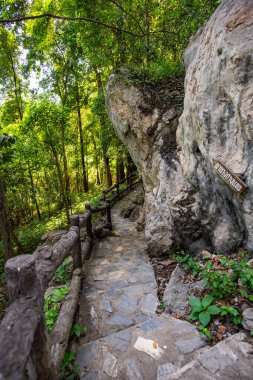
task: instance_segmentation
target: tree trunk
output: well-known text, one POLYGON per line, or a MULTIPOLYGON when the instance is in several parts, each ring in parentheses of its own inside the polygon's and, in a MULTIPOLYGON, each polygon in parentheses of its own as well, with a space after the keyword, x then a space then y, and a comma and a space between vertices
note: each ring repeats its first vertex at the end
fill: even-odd
MULTIPOLYGON (((104 137, 102 132, 102 142, 101 140, 103 158, 105 171, 106 177, 106 184, 107 188, 108 188, 112 186, 112 179, 108 154, 107 155, 108 146, 108 142, 106 142, 106 138, 104 137)), ((97 69, 95 70, 97 83, 98 91, 98 95, 102 94, 103 92, 103 88, 101 75, 100 71, 97 69)), ((106 126, 105 117, 105 113, 102 111, 100 114, 100 122, 102 129, 106 126)))
POLYGON ((63 166, 65 182, 65 192, 67 199, 69 207, 71 207, 70 188, 70 181, 68 171, 67 159, 66 155, 65 142, 65 123, 66 122, 62 121, 61 128, 62 150, 63 156, 63 166))
POLYGON ((63 204, 65 209, 67 221, 69 225, 70 221, 69 206, 68 201, 66 196, 65 191, 63 180, 63 178, 59 161, 57 153, 52 143, 50 143, 51 150, 53 155, 57 172, 60 186, 60 192, 63 204))
POLYGON ((147 67, 149 67, 150 61, 150 19, 148 6, 146 1, 145 8, 145 14, 146 32, 146 53, 147 51, 146 59, 147 67))
POLYGON ((78 84, 76 84, 76 100, 78 119, 78 125, 79 133, 80 145, 81 161, 82 165, 83 183, 83 189, 86 194, 89 190, 87 177, 87 173, 85 160, 84 147, 83 137, 82 124, 81 112, 80 103, 79 91, 78 84))
POLYGON ((27 253, 27 248, 22 245, 19 240, 11 225, 10 226, 10 234, 13 241, 17 247, 18 249, 18 254, 23 254, 27 253))
POLYGON ((97 144, 93 134, 91 136, 94 148, 94 152, 96 170, 96 184, 99 185, 101 184, 100 176, 99 171, 99 160, 97 148, 97 144))
POLYGON ((104 162, 106 178, 106 184, 107 188, 110 188, 112 185, 112 179, 110 166, 109 159, 109 158, 105 153, 104 158, 104 162))
POLYGON ((22 94, 21 87, 19 81, 16 71, 14 60, 14 58, 10 50, 7 47, 8 55, 8 56, 12 69, 13 78, 14 88, 15 99, 18 111, 19 117, 19 118, 22 122, 23 117, 23 113, 22 94))
POLYGON ((78 138, 75 145, 75 184, 76 192, 79 193, 80 193, 81 189, 80 191, 79 182, 79 165, 78 148, 78 138))
POLYGON ((118 150, 117 152, 116 167, 116 182, 118 182, 123 179, 125 178, 124 165, 122 154, 122 152, 118 150))
POLYGON ((39 220, 43 219, 41 217, 41 215, 38 204, 36 195, 34 191, 35 190, 34 183, 33 179, 32 172, 30 165, 30 163, 28 160, 28 172, 29 174, 30 182, 32 189, 32 199, 35 205, 38 218, 39 220))
POLYGON ((14 257, 11 241, 10 230, 10 226, 8 218, 7 209, 6 203, 4 186, 1 175, 0 176, 0 220, 1 232, 3 243, 3 247, 5 259, 6 261, 10 258, 14 257))

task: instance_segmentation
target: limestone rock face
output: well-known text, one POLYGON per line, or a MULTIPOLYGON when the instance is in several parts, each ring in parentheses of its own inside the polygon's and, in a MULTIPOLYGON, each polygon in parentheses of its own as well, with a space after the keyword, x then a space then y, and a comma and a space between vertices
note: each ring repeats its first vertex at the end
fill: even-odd
POLYGON ((217 251, 227 253, 243 243, 249 249, 253 249, 253 148, 253 4, 252 0, 224 0, 204 27, 193 36, 184 54, 184 60, 186 72, 184 105, 183 110, 180 100, 181 89, 178 80, 174 84, 170 82, 157 87, 136 81, 130 72, 123 69, 111 75, 106 88, 106 99, 109 115, 121 140, 126 144, 133 159, 142 175, 145 191, 146 237, 152 250, 159 251, 174 245, 183 245, 192 249, 214 247, 217 251), (220 160, 248 185, 248 189, 239 196, 217 175, 214 165, 215 159, 220 160))

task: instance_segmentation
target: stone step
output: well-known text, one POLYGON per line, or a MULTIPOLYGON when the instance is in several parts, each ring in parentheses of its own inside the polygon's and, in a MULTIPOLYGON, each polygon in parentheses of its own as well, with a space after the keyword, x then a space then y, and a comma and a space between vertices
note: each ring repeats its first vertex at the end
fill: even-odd
POLYGON ((169 373, 163 377, 163 380, 183 379, 186 380, 211 380, 215 379, 226 380, 252 380, 253 376, 252 369, 253 349, 252 340, 248 338, 244 333, 238 333, 221 342, 211 348, 205 348, 199 352, 194 360, 179 368, 171 368, 169 373))
POLYGON ((163 315, 159 316, 155 316, 140 324, 106 336, 86 344, 77 351, 76 363, 79 367, 82 380, 86 379, 94 379, 106 380, 110 379, 149 380, 165 380, 171 371, 183 366, 193 360, 196 356, 200 349, 206 345, 205 341, 200 335, 195 326, 187 322, 176 319, 168 315, 163 315))
POLYGON ((109 258, 102 258, 94 259, 87 263, 85 271, 85 279, 80 299, 79 314, 79 323, 88 327, 88 333, 85 338, 86 342, 126 328, 144 321, 155 315, 156 309, 158 305, 157 292, 157 285, 152 267, 147 258, 145 252, 136 252, 129 255, 113 253, 109 258))

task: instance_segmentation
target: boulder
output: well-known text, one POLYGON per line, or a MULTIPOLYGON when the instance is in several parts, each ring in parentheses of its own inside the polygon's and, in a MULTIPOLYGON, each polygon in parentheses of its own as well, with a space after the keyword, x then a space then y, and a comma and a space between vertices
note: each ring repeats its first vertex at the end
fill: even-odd
POLYGON ((169 314, 173 313, 186 315, 189 314, 191 308, 189 304, 189 299, 195 296, 198 292, 198 296, 204 292, 205 282, 201 280, 202 281, 191 282, 184 282, 186 274, 185 270, 178 264, 171 276, 170 280, 166 287, 164 292, 163 301, 166 305, 165 312, 169 314))
POLYGON ((243 327, 247 330, 253 330, 253 308, 252 307, 250 308, 245 309, 242 314, 243 318, 243 327))
POLYGON ((252 132, 253 122, 252 95, 253 81, 253 13, 252 0, 224 0, 206 24, 192 38, 184 54, 185 75, 185 89, 184 106, 182 106, 182 86, 179 78, 161 82, 155 85, 137 77, 127 69, 116 70, 110 77, 106 87, 106 103, 110 118, 119 136, 128 149, 142 177, 145 191, 145 234, 150 250, 156 253, 176 245, 199 247, 204 250, 203 243, 219 252, 227 253, 242 245, 248 249, 253 250, 253 169, 252 150, 253 136, 252 132), (238 194, 219 177, 215 168, 215 160, 219 160, 249 186, 242 194, 238 194))

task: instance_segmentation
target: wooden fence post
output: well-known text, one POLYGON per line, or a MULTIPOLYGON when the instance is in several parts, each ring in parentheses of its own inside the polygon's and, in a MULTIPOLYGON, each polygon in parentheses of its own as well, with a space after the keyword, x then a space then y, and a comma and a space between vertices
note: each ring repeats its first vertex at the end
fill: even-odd
MULTIPOLYGON (((57 376, 55 368, 51 358, 51 351, 44 319, 44 312, 43 308, 44 298, 44 293, 41 280, 36 271, 36 259, 31 255, 20 255, 8 260, 5 266, 5 271, 7 279, 7 285, 10 301, 13 302, 20 298, 34 299, 38 308, 37 311, 40 315, 37 330, 34 337, 32 350, 31 351, 31 360, 28 360, 28 365, 32 367, 36 375, 36 378, 43 380, 53 380, 57 378, 57 376)), ((31 310, 31 314, 37 312, 35 310, 31 310)))
POLYGON ((8 260, 5 265, 5 271, 7 282, 7 287, 9 298, 11 303, 20 297, 28 297, 37 296, 41 291, 41 286, 38 278, 36 273, 35 258, 31 255, 20 255, 8 260))
POLYGON ((74 270, 82 267, 82 263, 81 244, 80 235, 79 216, 77 215, 72 215, 70 218, 70 226, 73 227, 77 227, 78 229, 78 238, 73 248, 72 249, 73 264, 74 270))
POLYGON ((117 191, 117 196, 119 199, 119 194, 120 196, 119 191, 119 184, 118 182, 116 187, 117 191))
POLYGON ((92 223, 91 208, 90 204, 85 204, 85 209, 87 212, 88 210, 90 214, 88 218, 86 223, 86 227, 87 237, 91 239, 92 240, 93 240, 92 223))
POLYGON ((89 215, 86 222, 86 232, 87 236, 86 240, 87 240, 85 244, 86 244, 87 254, 86 258, 90 258, 90 256, 92 251, 93 245, 93 240, 94 238, 92 228, 92 219, 91 208, 90 204, 85 204, 85 210, 89 212, 89 215))
POLYGON ((106 192, 104 189, 102 192, 102 201, 105 202, 106 200, 106 192))

